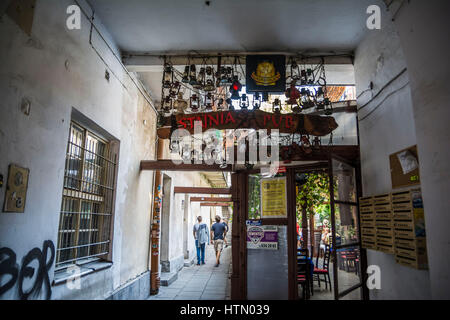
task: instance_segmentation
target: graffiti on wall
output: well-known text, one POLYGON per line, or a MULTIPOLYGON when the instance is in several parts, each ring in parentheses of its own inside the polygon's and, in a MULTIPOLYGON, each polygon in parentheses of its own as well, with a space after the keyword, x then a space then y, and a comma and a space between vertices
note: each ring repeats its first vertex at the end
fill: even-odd
POLYGON ((9 248, 4 247, 0 249, 0 280, 4 277, 11 278, 6 282, 0 281, 0 292, 0 296, 12 289, 17 285, 17 292, 20 299, 25 300, 38 297, 45 286, 45 299, 50 299, 52 291, 49 276, 49 271, 53 264, 55 257, 55 248, 54 244, 50 239, 43 242, 42 250, 36 247, 29 251, 23 258, 20 266, 17 264, 16 253, 9 248))

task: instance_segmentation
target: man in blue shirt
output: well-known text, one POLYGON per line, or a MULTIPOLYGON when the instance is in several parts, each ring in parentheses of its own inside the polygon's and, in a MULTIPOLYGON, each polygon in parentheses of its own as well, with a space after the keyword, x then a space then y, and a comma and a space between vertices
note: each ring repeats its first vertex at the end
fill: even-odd
POLYGON ((218 267, 220 263, 220 258, 221 252, 223 248, 224 236, 226 229, 225 224, 221 223, 221 217, 217 215, 216 215, 215 220, 217 222, 213 224, 211 228, 211 244, 214 244, 214 247, 216 255, 216 263, 215 267, 218 267))

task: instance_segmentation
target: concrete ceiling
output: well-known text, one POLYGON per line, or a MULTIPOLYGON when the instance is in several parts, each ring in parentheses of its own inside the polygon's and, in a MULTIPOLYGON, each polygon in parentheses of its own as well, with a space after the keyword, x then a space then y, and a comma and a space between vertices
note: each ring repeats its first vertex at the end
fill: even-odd
POLYGON ((367 30, 365 23, 368 16, 366 10, 369 5, 376 4, 382 5, 382 0, 211 0, 209 6, 202 0, 89 0, 90 3, 123 52, 185 52, 193 50, 200 51, 274 51, 307 52, 351 51, 355 49, 367 30))

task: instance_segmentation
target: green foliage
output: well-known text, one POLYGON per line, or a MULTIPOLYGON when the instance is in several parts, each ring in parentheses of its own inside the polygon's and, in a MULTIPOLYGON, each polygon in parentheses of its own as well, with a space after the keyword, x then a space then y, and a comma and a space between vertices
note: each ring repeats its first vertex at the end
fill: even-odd
POLYGON ((299 187, 297 198, 297 217, 301 222, 301 213, 303 208, 306 208, 308 218, 317 213, 320 215, 320 222, 324 219, 330 219, 329 193, 328 175, 325 173, 319 172, 321 173, 310 173, 306 174, 306 183, 299 187))

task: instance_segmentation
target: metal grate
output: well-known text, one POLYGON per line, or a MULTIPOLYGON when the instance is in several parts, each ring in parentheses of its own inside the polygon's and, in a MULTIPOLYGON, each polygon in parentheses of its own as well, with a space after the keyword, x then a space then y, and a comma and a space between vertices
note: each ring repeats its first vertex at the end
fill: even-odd
POLYGON ((97 260, 109 253, 110 247, 110 234, 112 222, 113 196, 115 184, 115 177, 116 157, 111 151, 107 142, 76 123, 71 122, 65 165, 63 195, 60 217, 57 254, 56 261, 56 269, 60 269, 74 263, 80 263, 87 261, 97 260))

